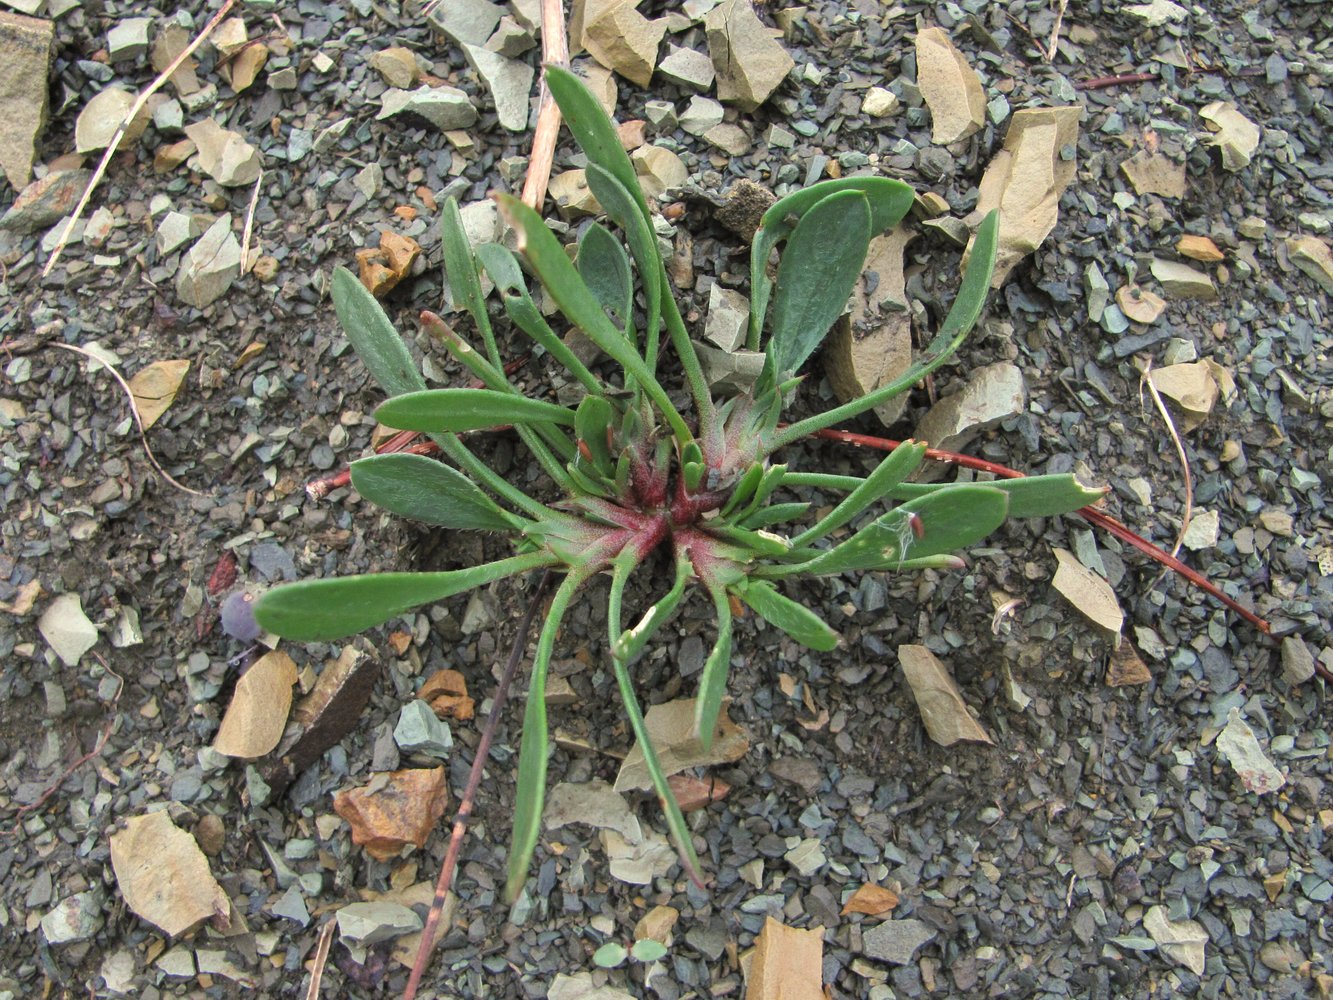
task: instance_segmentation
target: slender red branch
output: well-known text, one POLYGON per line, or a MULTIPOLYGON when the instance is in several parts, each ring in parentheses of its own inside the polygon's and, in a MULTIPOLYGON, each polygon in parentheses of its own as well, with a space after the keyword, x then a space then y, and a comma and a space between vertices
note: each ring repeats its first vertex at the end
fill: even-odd
POLYGON ((1075 90, 1084 90, 1103 89, 1126 84, 1149 82, 1157 79, 1157 73, 1130 73, 1090 79, 1075 83, 1075 90))
MULTIPOLYGON (((1157 562, 1175 572, 1214 597, 1265 634, 1271 634, 1271 624, 1227 595, 1197 571, 1135 533, 1119 521, 1092 507, 1084 507, 1075 512, 1084 519, 1144 553, 1157 562)), ((1025 474, 1011 468, 974 457, 928 448, 925 457, 938 461, 989 473, 1005 478, 1025 478, 1025 474)), ((830 429, 817 431, 814 436, 889 452, 902 443, 891 439, 830 429)))
POLYGON ((544 569, 515 636, 503 674, 495 690, 492 705, 475 752, 474 759, 453 825, 450 839, 437 883, 434 898, 422 934, 418 950, 402 1000, 414 1000, 433 947, 436 929, 451 887, 463 840, 499 720, 506 703, 509 690, 526 647, 526 640, 551 578, 551 572, 544 569))

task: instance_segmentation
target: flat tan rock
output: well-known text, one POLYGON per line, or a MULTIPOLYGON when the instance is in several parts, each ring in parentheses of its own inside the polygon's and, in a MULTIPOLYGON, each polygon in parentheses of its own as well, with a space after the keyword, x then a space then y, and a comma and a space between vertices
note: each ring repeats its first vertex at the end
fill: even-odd
POLYGON ((1211 141, 1220 151, 1224 169, 1235 172, 1248 166, 1260 142, 1261 132, 1258 126, 1247 118, 1234 103, 1217 101, 1205 106, 1199 113, 1212 131, 1211 141))
POLYGON ((226 927, 231 901, 213 876, 207 860, 194 837, 174 824, 166 811, 162 810, 131 818, 110 839, 111 861, 119 889, 128 908, 172 937, 185 934, 208 919, 226 927))
POLYGON ((1064 159, 1061 151, 1076 148, 1082 107, 1074 106, 1028 109, 1015 112, 1002 148, 987 167, 980 185, 977 209, 965 220, 972 229, 994 208, 1000 211, 999 243, 992 287, 998 288, 1016 264, 1040 245, 1056 225, 1060 198, 1073 179, 1077 168, 1075 158, 1064 159))
POLYGON ((1125 285, 1117 290, 1116 300, 1122 312, 1132 321, 1143 324, 1151 324, 1159 318, 1166 305, 1164 300, 1149 290, 1133 285, 1125 285))
POLYGON ((774 92, 795 65, 787 51, 758 17, 750 0, 725 0, 707 14, 704 21, 710 56, 715 70, 718 99, 736 105, 746 111, 753 111, 774 92))
POLYGON ((238 186, 255 183, 261 172, 261 158, 258 149, 248 143, 240 133, 225 129, 212 119, 205 119, 185 127, 185 132, 198 148, 199 166, 222 186, 238 186))
MULTIPOLYGON (((99 91, 80 112, 75 124, 75 145, 79 153, 95 152, 104 149, 111 144, 117 129, 128 114, 136 100, 136 96, 123 88, 111 86, 99 91)), ((145 105, 127 128, 117 144, 117 149, 123 149, 140 138, 144 133, 151 118, 151 113, 145 105)))
POLYGON ((1138 195, 1151 194, 1178 199, 1184 197, 1186 189, 1186 172, 1184 164, 1159 151, 1141 150, 1121 163, 1121 170, 1129 181, 1138 195))
POLYGON ((925 645, 899 645, 897 652, 900 665, 912 691, 928 735, 933 741, 942 746, 950 746, 961 741, 991 745, 993 741, 971 715, 948 668, 925 645))
POLYGON ((633 151, 631 158, 645 195, 651 200, 660 200, 667 191, 680 189, 688 180, 689 172, 681 158, 673 151, 658 145, 645 145, 633 151))
POLYGON ((551 177, 548 187, 548 194, 555 203, 561 218, 570 221, 599 214, 601 207, 588 186, 585 169, 571 169, 551 177))
POLYGON ((403 89, 411 89, 418 83, 420 72, 415 55, 410 49, 400 46, 395 46, 378 51, 370 57, 369 64, 381 77, 388 86, 403 89))
POLYGON ((985 123, 986 105, 985 95, 979 77, 944 29, 936 27, 922 30, 916 37, 917 84, 931 113, 932 123, 932 143, 945 145, 967 138, 980 130, 985 123))
POLYGON ((277 746, 287 722, 292 700, 292 690, 297 678, 296 665, 286 653, 276 650, 263 655, 237 682, 231 702, 223 718, 213 745, 214 751, 225 756, 252 760, 265 755, 277 746))
POLYGON ((1026 386, 1021 370, 1010 362, 999 362, 976 369, 962 389, 938 400, 917 425, 914 436, 937 448, 959 452, 978 435, 996 426, 1003 420, 1024 412, 1026 405, 1026 386))
POLYGON ((1212 367, 1205 361, 1201 361, 1152 369, 1148 374, 1148 378, 1160 394, 1176 403, 1180 414, 1180 430, 1187 433, 1202 424, 1215 405, 1222 393, 1212 367))
MULTIPOLYGON (((718 718, 717 729, 710 749, 705 750, 694 734, 695 699, 680 699, 650 706, 645 718, 645 723, 665 776, 671 776, 689 768, 734 762, 744 756, 749 747, 749 734, 729 718, 727 711, 730 701, 724 698, 718 718)), ((653 787, 641 748, 636 743, 624 760, 614 785, 616 791, 647 790, 653 787)))
POLYGON ((1205 263, 1217 263, 1226 259, 1223 253, 1209 237, 1194 235, 1185 235, 1177 242, 1176 249, 1182 256, 1205 263))
POLYGON ((665 19, 649 20, 629 3, 622 3, 606 11, 594 21, 587 24, 584 31, 584 43, 588 51, 598 62, 642 87, 648 87, 656 66, 658 53, 666 28, 665 19))
POLYGON ((15 191, 22 190, 31 180, 37 141, 46 123, 48 108, 48 85, 54 29, 52 21, 0 11, 0 52, 5 56, 0 62, 0 168, 15 191))
MULTIPOLYGON (((853 289, 850 313, 838 319, 823 348, 825 373, 839 400, 845 402, 861 397, 902 375, 911 365, 911 314, 906 308, 904 265, 905 248, 918 233, 900 225, 888 233, 872 239, 863 270, 878 277, 872 294, 865 280, 859 281, 853 289)), ((907 403, 907 393, 876 408, 875 413, 886 426, 896 422, 907 403)))
POLYGON ((819 1000, 825 996, 823 985, 823 926, 804 929, 790 927, 769 916, 756 941, 746 981, 745 1000, 819 1000))
POLYGON ((1154 258, 1151 264, 1151 274, 1162 286, 1168 298, 1177 299, 1216 299, 1216 289, 1209 275, 1185 263, 1154 258))
POLYGON ((1313 236, 1304 236, 1287 240, 1286 246, 1291 262, 1316 281, 1325 292, 1333 295, 1333 253, 1327 243, 1313 236))

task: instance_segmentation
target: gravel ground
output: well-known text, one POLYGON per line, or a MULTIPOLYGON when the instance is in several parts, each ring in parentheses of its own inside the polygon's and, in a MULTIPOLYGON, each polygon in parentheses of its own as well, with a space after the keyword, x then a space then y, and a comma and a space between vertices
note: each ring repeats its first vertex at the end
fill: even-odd
MULTIPOLYGON (((206 752, 233 689, 240 646, 214 627, 208 580, 225 552, 238 556, 241 584, 363 570, 458 566, 483 554, 489 542, 428 535, 378 514, 346 488, 313 503, 301 486, 367 451, 378 396, 338 329, 325 293, 329 273, 387 230, 417 238, 426 253, 385 304, 401 325, 442 299, 435 203, 520 186, 531 133, 503 129, 467 61, 413 11, 357 0, 346 6, 305 0, 245 19, 275 50, 253 87, 234 95, 205 44, 196 75, 220 89, 208 114, 254 143, 265 160, 252 229, 266 262, 201 311, 182 302, 175 283, 184 247, 160 253, 156 232, 165 211, 245 217, 253 184, 223 187, 187 166, 155 171, 154 156, 182 135, 156 126, 115 157, 91 207, 109 209, 110 232, 71 246, 47 278, 39 274, 55 237, 1 230, 0 533, 0 731, 0 996, 304 996, 321 922, 363 892, 434 879, 446 836, 392 864, 369 859, 332 815, 331 794, 412 760, 392 742, 399 709, 436 668, 461 669, 480 705, 526 601, 522 584, 504 583, 417 616, 401 655, 379 629, 360 642, 384 670, 364 718, 281 798, 260 806, 245 770, 206 752), (119 822, 158 806, 203 840, 242 929, 199 931, 183 949, 125 908, 110 867, 108 837, 119 822), (453 141, 420 121, 375 119, 385 87, 370 56, 405 45, 483 110, 453 141), (127 375, 161 358, 192 361, 179 397, 148 435, 159 460, 195 497, 153 474, 114 381, 53 342, 114 351, 127 375), (36 622, 60 595, 77 595, 101 641, 72 666, 52 653, 36 622), (67 898, 92 892, 89 917, 60 944, 38 925, 67 898), (62 776, 111 726, 100 755, 62 776), (142 641, 126 643, 126 613, 137 616, 142 641)), ((750 731, 749 754, 711 772, 733 791, 691 818, 714 887, 698 891, 674 869, 643 887, 612 879, 597 833, 577 824, 542 838, 529 887, 513 911, 498 904, 518 726, 510 713, 464 854, 456 913, 426 982, 439 996, 543 997, 557 974, 586 974, 634 997, 741 996, 740 957, 768 918, 825 930, 823 981, 840 997, 1326 997, 1333 980, 1330 748, 1323 682, 1284 675, 1278 644, 1079 520, 1008 525, 960 574, 832 579, 797 588, 846 638, 837 654, 812 654, 747 618, 738 623, 731 716, 750 731), (1057 546, 1101 563, 1127 614, 1126 637, 1153 673, 1146 686, 1109 687, 1110 643, 1051 588, 1057 546), (893 650, 923 642, 948 663, 995 746, 941 748, 928 741, 893 650), (658 905, 680 911, 669 956, 650 967, 596 971, 590 955, 658 905), (1237 707, 1287 782, 1263 797, 1247 791, 1213 742, 1237 707), (896 887, 901 899, 890 919, 839 915, 845 896, 867 881, 896 887), (1163 915, 1206 939, 1201 967, 1154 922, 1163 915), (1024 603, 993 631, 994 591, 1024 603), (810 724, 802 690, 829 718, 810 724), (797 851, 814 839, 824 860, 797 851)), ((1329 515, 1330 295, 1291 262, 1288 238, 1326 237, 1333 217, 1329 119, 1333 16, 1327 5, 1268 0, 1203 4, 1158 27, 1112 3, 1069 5, 1053 65, 1033 45, 1051 37, 1056 5, 813 3, 797 9, 787 44, 797 68, 757 112, 726 112, 748 135, 750 151, 732 155, 667 124, 646 131, 682 156, 693 191, 675 225, 699 323, 712 280, 743 288, 748 247, 708 209, 740 177, 773 188, 858 169, 884 172, 940 194, 960 217, 975 205, 979 178, 1019 107, 1082 103, 1076 173, 1049 241, 1015 269, 979 333, 933 387, 946 392, 974 366, 1009 359, 1024 372, 1030 406, 972 444, 971 452, 1030 472, 1077 469, 1110 486, 1109 512, 1168 547, 1183 515, 1181 471, 1163 421, 1139 401, 1139 362, 1209 357, 1233 376, 1239 392, 1187 436, 1196 514, 1217 513, 1218 537, 1184 557, 1332 667, 1329 515), (1209 236, 1224 253, 1212 301, 1172 298, 1152 325, 1089 316, 1085 272, 1095 262, 1113 291, 1170 257, 1181 235, 1209 236), (916 87, 912 37, 929 24, 947 28, 986 86, 987 126, 942 157, 916 87), (1252 163, 1232 172, 1201 137, 1200 108, 1233 100, 1263 131, 1252 163), (1154 142, 1186 174, 1186 196, 1135 195, 1119 164, 1154 142), (863 90, 883 83, 903 104, 884 119, 861 115, 863 90), (1152 78, 1102 89, 1074 89, 1077 82, 1129 72, 1152 78)), ((615 701, 595 592, 572 613, 556 668, 579 697, 552 720, 567 735, 552 759, 552 781, 611 780, 629 742, 615 701)), ((106 32, 129 17, 163 17, 140 0, 60 5, 42 164, 74 149, 74 119, 96 91, 114 83, 134 92, 154 76, 146 54, 109 62, 106 32)), ((639 670, 652 702, 690 693, 709 638, 707 608, 693 603, 639 670)), ((324 995, 396 996, 407 973, 378 945, 359 963, 335 939, 324 995)), ((915 245, 908 287, 936 317, 955 287, 957 250, 937 235, 915 245)), ((648 91, 619 80, 619 118, 645 118, 647 100, 688 104, 688 90, 656 79, 648 91)), ((805 468, 867 470, 872 459, 840 445, 794 449, 805 468)), ((472 724, 455 724, 450 783, 459 790, 477 738, 472 724)), ((424 341, 427 377, 449 385, 460 376, 424 341)), ((536 474, 503 438, 493 460, 519 477, 536 474)), ((318 669, 338 648, 293 647, 298 667, 318 669)), ((895 431, 901 437, 930 402, 922 390, 895 431)), ((177 16, 200 27, 212 11, 187 1, 177 16)), ((831 390, 813 377, 802 405, 821 406, 831 390)), ((706 50, 698 27, 670 40, 706 50)), ((568 142, 557 152, 557 172, 577 164, 568 142)))

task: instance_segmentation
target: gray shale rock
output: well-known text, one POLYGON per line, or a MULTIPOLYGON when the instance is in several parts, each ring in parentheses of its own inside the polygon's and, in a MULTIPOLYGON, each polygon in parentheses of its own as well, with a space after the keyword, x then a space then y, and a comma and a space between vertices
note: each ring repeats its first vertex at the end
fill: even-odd
POLYGON ((176 284, 177 294, 186 304, 203 309, 227 291, 240 272, 241 247, 231 229, 231 215, 224 215, 215 222, 204 235, 183 257, 176 284))
POLYGON ((448 86, 440 87, 423 86, 413 91, 391 88, 381 96, 382 107, 375 119, 382 120, 401 113, 408 113, 423 119, 442 131, 466 128, 474 124, 478 117, 476 109, 462 90, 448 86))
POLYGON ((464 45, 463 50, 468 61, 492 96, 501 126, 511 131, 521 132, 527 129, 534 71, 526 62, 509 58, 479 46, 464 45))
POLYGON ((923 921, 911 918, 887 920, 863 932, 863 953, 873 959, 896 965, 905 965, 911 962, 917 949, 935 937, 936 931, 923 921))

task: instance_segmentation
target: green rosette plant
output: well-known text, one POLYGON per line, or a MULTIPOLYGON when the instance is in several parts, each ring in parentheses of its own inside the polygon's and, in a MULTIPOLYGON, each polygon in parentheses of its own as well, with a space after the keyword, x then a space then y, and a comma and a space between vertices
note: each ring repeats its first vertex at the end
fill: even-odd
POLYGON ((753 391, 714 399, 670 287, 649 207, 613 125, 588 89, 566 69, 547 67, 548 86, 588 161, 586 179, 615 231, 595 222, 583 229, 575 261, 534 211, 506 193, 493 196, 517 239, 518 256, 498 243, 470 247, 453 199, 443 205, 444 264, 455 304, 471 316, 481 343, 475 347, 430 313, 425 324, 483 387, 428 390, 407 347, 379 305, 348 270, 335 271, 331 293, 340 321, 359 356, 389 398, 375 413, 381 424, 430 435, 445 461, 413 454, 378 454, 352 463, 352 484, 362 496, 403 517, 445 528, 503 533, 513 541, 512 556, 451 571, 384 573, 294 582, 263 594, 254 611, 263 628, 297 641, 333 641, 389 621, 413 609, 509 576, 544 568, 562 575, 537 638, 523 720, 506 894, 512 899, 522 888, 539 835, 548 764, 547 676, 561 622, 581 589, 598 574, 609 574, 607 650, 629 723, 642 751, 684 869, 701 881, 690 834, 647 733, 630 666, 694 588, 701 590, 716 611, 717 631, 699 683, 694 725, 705 746, 713 739, 732 661, 733 609, 742 605, 813 650, 832 651, 840 641, 835 630, 781 588, 792 577, 961 567, 957 551, 991 534, 1008 517, 1043 517, 1076 510, 1102 497, 1067 474, 976 484, 913 484, 909 479, 925 457, 924 443, 905 441, 866 478, 798 471, 775 459, 786 445, 860 414, 906 391, 951 358, 981 315, 994 264, 998 221, 994 212, 979 225, 956 300, 935 337, 907 372, 866 396, 785 426, 780 421, 802 369, 846 306, 872 239, 904 218, 914 194, 901 180, 862 176, 822 182, 779 199, 765 214, 753 241, 748 345, 766 356, 753 391), (585 393, 576 407, 526 396, 507 378, 480 279, 483 272, 494 285, 504 316, 569 372, 585 393), (462 435, 500 425, 512 426, 551 481, 550 496, 540 499, 516 487, 479 458, 462 435), (634 571, 661 551, 674 567, 670 588, 626 627, 623 597, 634 571), (585 365, 548 323, 530 295, 520 257, 569 325, 593 342, 614 364, 585 365), (842 493, 834 509, 812 521, 806 503, 783 496, 793 486, 842 493), (691 404, 681 413, 662 379, 663 331, 691 404), (770 256, 781 247, 777 270, 770 276, 770 256), (835 545, 829 536, 853 525, 835 545))

